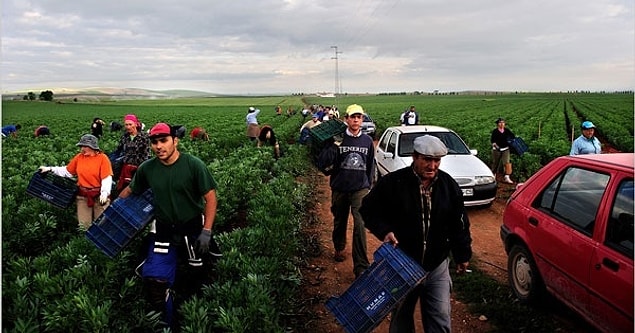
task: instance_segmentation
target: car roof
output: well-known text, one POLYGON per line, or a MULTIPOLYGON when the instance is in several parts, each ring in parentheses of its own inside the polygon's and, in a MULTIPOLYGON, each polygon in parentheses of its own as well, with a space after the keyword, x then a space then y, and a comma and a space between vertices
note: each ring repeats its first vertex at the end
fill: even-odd
POLYGON ((632 170, 634 169, 635 153, 611 153, 609 154, 589 154, 581 155, 569 156, 569 158, 576 159, 583 159, 603 164, 611 164, 622 167, 629 168, 632 170))
POLYGON ((393 126, 386 129, 402 132, 400 133, 411 133, 434 132, 451 132, 451 130, 443 127, 431 125, 413 125, 409 126, 393 126))

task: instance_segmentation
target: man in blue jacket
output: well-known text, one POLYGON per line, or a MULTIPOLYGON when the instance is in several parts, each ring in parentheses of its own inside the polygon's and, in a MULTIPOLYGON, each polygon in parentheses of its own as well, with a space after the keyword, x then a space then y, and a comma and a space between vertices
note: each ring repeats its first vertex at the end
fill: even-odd
POLYGON ((367 257, 367 248, 364 222, 359 212, 362 199, 368 192, 372 183, 374 155, 374 144, 371 137, 361 132, 361 125, 363 121, 364 110, 361 106, 354 104, 347 107, 345 118, 347 128, 340 143, 323 150, 318 159, 318 165, 328 165, 329 172, 330 178, 330 185, 332 192, 332 202, 331 211, 334 217, 334 227, 332 236, 335 252, 334 261, 341 262, 345 260, 344 252, 347 241, 347 230, 349 211, 353 216, 353 232, 352 251, 353 271, 356 277, 369 267, 369 261, 367 257))
POLYGON ((408 255, 421 264, 428 274, 425 280, 406 296, 403 302, 393 311, 389 332, 414 332, 414 313, 416 302, 420 302, 423 326, 426 333, 451 332, 451 305, 450 301, 451 285, 448 256, 451 251, 458 274, 466 271, 472 254, 469 221, 465 209, 461 190, 453 178, 445 172, 439 169, 441 158, 447 154, 447 148, 439 138, 428 135, 415 138, 412 165, 395 171, 379 179, 368 195, 364 198, 360 212, 368 229, 379 239, 399 247, 408 255))

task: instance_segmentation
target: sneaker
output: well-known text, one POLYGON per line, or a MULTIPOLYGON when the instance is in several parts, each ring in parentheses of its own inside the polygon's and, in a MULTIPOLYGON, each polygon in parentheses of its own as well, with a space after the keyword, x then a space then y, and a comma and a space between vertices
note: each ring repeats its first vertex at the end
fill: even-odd
POLYGON ((336 251, 336 252, 334 256, 334 260, 338 262, 343 262, 345 259, 344 252, 342 251, 336 251))

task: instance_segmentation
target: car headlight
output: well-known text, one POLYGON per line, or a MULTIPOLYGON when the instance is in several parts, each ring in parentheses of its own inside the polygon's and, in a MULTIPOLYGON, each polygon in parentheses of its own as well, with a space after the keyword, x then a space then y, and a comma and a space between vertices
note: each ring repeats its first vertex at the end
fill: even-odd
POLYGON ((478 185, 483 185, 490 184, 495 182, 495 178, 491 176, 476 176, 475 179, 475 184, 478 185))

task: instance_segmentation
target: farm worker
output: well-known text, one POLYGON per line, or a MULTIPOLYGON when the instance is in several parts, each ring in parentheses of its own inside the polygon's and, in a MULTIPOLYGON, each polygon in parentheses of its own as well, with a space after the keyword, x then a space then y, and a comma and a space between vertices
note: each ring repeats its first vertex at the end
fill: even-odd
POLYGON ((43 136, 50 135, 50 131, 48 127, 44 125, 41 125, 35 129, 34 134, 35 137, 39 137, 43 136))
POLYGON ((124 116, 123 122, 125 130, 113 155, 116 159, 121 158, 121 165, 119 172, 115 173, 117 177, 116 191, 119 192, 125 188, 130 182, 139 165, 143 162, 151 157, 150 142, 148 135, 141 130, 141 124, 135 114, 129 114, 124 116))
POLYGON ((21 125, 20 124, 16 124, 16 125, 11 124, 3 127, 2 128, 2 136, 5 137, 9 136, 10 135, 13 137, 17 137, 17 131, 21 129, 21 125))
POLYGON ((339 145, 335 143, 323 149, 318 158, 318 164, 323 172, 327 170, 330 177, 330 185, 332 193, 331 211, 334 217, 334 225, 332 237, 335 252, 334 261, 341 262, 345 260, 344 252, 347 242, 347 230, 349 211, 353 217, 352 258, 355 277, 359 276, 369 265, 367 254, 366 233, 363 219, 359 212, 363 197, 368 193, 372 183, 374 154, 373 138, 361 132, 361 125, 363 120, 364 110, 360 105, 353 104, 347 107, 345 118, 347 128, 339 145))
POLYGON ((205 164, 198 158, 178 150, 179 138, 175 135, 176 129, 165 123, 158 123, 150 129, 149 137, 154 156, 140 165, 129 186, 120 193, 119 197, 126 198, 132 193, 141 194, 152 188, 155 219, 149 238, 147 256, 141 267, 141 273, 147 292, 146 296, 153 310, 163 312, 164 320, 171 325, 175 325, 173 316, 178 303, 183 295, 187 296, 197 291, 205 281, 208 263, 201 260, 209 257, 212 235, 212 230, 217 208, 216 188, 217 184, 205 164), (178 290, 179 299, 175 300, 173 290, 178 290))
POLYGON ((260 112, 260 110, 253 107, 249 107, 248 112, 246 116, 247 131, 246 134, 250 141, 254 141, 256 140, 259 133, 259 127, 257 119, 257 117, 260 112))
POLYGON ((80 227, 88 229, 93 221, 107 208, 110 202, 109 196, 111 192, 113 180, 112 179, 113 173, 110 161, 107 155, 102 152, 98 145, 98 138, 90 134, 84 134, 76 145, 80 147, 80 152, 72 158, 68 165, 56 167, 44 166, 39 167, 39 172, 53 172, 55 175, 63 177, 77 177, 77 183, 79 190, 76 201, 77 205, 77 216, 80 227))
POLYGON ((100 139, 103 134, 103 127, 106 123, 101 118, 95 117, 97 118, 94 118, 92 123, 91 126, 91 134, 96 137, 100 139))
POLYGON ((114 121, 110 123, 110 128, 111 132, 114 132, 119 131, 123 128, 122 124, 116 121, 114 121))
POLYGON ((417 125, 419 121, 419 118, 414 105, 411 105, 409 109, 402 114, 402 120, 401 118, 402 125, 409 126, 413 125, 417 125))
POLYGON ((406 254, 419 263, 428 274, 426 279, 412 290, 393 311, 390 324, 389 332, 415 332, 414 313, 417 300, 420 304, 422 325, 426 333, 451 332, 451 281, 448 256, 451 250, 457 273, 461 274, 466 272, 472 255, 470 225, 464 206, 462 193, 456 181, 447 173, 439 169, 441 158, 447 154, 447 148, 439 138, 429 135, 423 135, 414 140, 413 161, 411 165, 393 172, 379 179, 371 191, 363 200, 360 212, 369 231, 379 239, 403 250, 406 254))
POLYGON ((196 139, 204 141, 209 141, 209 136, 207 132, 201 127, 195 127, 190 133, 190 137, 192 140, 196 140, 196 139))
POLYGON ((273 128, 269 125, 263 125, 259 133, 258 138, 257 147, 262 147, 262 145, 268 144, 274 147, 274 156, 277 160, 280 156, 280 150, 279 143, 275 135, 273 128))
POLYGON ((499 117, 495 122, 498 126, 491 132, 492 158, 492 172, 496 175, 500 165, 502 162, 504 169, 504 177, 503 182, 505 183, 512 184, 513 182, 510 178, 512 171, 512 166, 510 156, 510 152, 509 141, 515 138, 514 133, 506 127, 505 119, 499 117))
POLYGON ((301 126, 300 131, 300 138, 299 142, 304 145, 310 138, 309 130, 321 124, 321 122, 317 114, 313 114, 312 119, 306 122, 301 126))
POLYGON ((595 129, 595 125, 590 121, 584 121, 581 125, 582 134, 572 142, 571 150, 570 151, 570 155, 593 154, 601 154, 601 144, 598 138, 594 136, 595 129))

